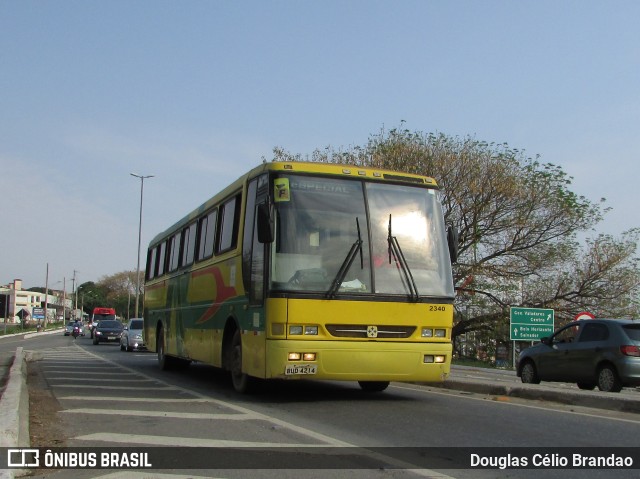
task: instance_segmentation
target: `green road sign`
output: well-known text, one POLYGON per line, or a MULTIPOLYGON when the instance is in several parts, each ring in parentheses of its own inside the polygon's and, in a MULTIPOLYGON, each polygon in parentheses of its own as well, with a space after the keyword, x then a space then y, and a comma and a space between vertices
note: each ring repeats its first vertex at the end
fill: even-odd
POLYGON ((550 336, 554 330, 554 309, 549 309, 510 307, 510 340, 537 341, 546 336, 550 336))

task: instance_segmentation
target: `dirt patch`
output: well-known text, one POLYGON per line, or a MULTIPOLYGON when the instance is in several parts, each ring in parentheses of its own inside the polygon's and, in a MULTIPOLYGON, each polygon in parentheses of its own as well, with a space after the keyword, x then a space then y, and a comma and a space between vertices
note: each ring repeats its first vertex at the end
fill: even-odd
POLYGON ((28 374, 27 381, 29 393, 29 428, 31 447, 65 447, 67 438, 64 433, 62 422, 58 413, 62 409, 59 403, 52 393, 50 387, 46 381, 38 361, 27 362, 27 368, 28 374))

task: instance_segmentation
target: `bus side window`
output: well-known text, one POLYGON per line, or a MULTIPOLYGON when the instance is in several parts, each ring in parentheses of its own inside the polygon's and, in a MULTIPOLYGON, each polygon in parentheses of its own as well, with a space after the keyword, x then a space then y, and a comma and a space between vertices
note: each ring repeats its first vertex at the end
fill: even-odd
POLYGON ((213 210, 207 215, 201 218, 200 219, 198 225, 198 250, 197 259, 202 260, 211 257, 213 253, 214 236, 217 214, 217 210, 213 210))
POLYGON ((249 280, 251 272, 252 250, 253 242, 254 220, 256 205, 256 192, 258 179, 256 178, 249 182, 247 189, 244 224, 243 231, 244 236, 243 240, 242 255, 243 279, 245 291, 250 291, 251 287, 249 280))
POLYGON ((169 272, 175 271, 180 265, 181 233, 178 233, 169 239, 169 272))
POLYGON ((205 258, 204 251, 206 239, 206 232, 208 220, 208 216, 203 216, 205 217, 200 218, 198 222, 198 249, 196 257, 197 260, 201 260, 205 258))
POLYGON ((157 250, 156 246, 148 251, 146 271, 146 275, 148 280, 155 278, 155 266, 157 250))
POLYGON ((159 253, 158 251, 156 267, 157 271, 156 276, 160 276, 164 274, 166 267, 166 241, 163 241, 158 247, 159 253))
POLYGON ((194 252, 196 236, 196 228, 197 224, 194 222, 183 230, 182 236, 183 252, 181 264, 183 266, 187 266, 193 263, 194 257, 194 252))
POLYGON ((239 203, 240 195, 237 195, 223 204, 221 208, 219 221, 218 246, 216 249, 216 253, 222 253, 232 249, 237 245, 238 230, 239 224, 239 203))

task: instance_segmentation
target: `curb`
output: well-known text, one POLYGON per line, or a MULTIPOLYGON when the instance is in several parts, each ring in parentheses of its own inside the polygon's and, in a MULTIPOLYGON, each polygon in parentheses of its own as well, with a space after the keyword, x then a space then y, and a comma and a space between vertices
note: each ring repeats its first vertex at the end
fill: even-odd
MULTIPOLYGON (((15 352, 13 363, 9 371, 9 378, 4 391, 0 400, 0 429, 2 433, 0 437, 0 447, 30 447, 29 426, 29 400, 26 377, 27 371, 25 354, 22 347, 18 347, 15 352)), ((23 471, 17 469, 0 470, 0 478, 5 479, 13 478, 23 471)))
POLYGON ((528 387, 465 381, 453 379, 448 379, 444 382, 430 385, 440 388, 494 396, 500 396, 515 397, 530 400, 537 400, 553 402, 567 405, 571 405, 633 413, 640 413, 640 400, 638 399, 605 393, 586 391, 557 390, 535 385, 528 387))

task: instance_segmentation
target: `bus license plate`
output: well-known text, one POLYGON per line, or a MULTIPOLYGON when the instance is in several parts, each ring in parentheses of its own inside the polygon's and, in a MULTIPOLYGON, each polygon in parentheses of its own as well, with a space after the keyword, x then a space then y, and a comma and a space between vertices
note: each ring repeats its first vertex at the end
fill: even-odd
POLYGON ((317 365, 305 365, 287 364, 285 370, 285 375, 313 374, 317 373, 317 365))

